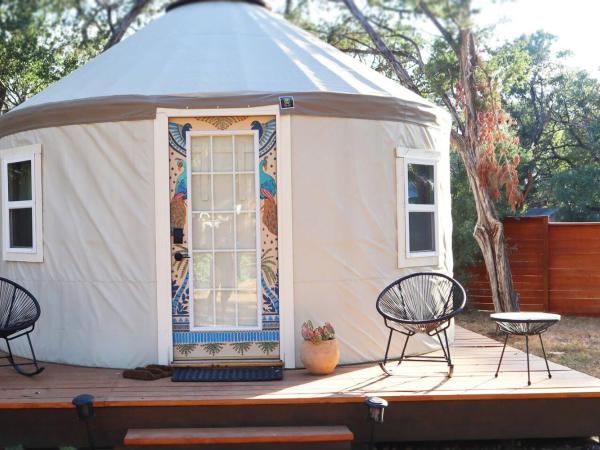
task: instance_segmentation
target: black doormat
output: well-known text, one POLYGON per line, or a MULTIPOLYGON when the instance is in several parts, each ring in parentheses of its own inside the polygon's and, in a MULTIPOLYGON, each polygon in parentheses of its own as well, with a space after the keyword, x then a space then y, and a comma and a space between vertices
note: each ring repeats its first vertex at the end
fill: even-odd
POLYGON ((171 379, 174 382, 229 382, 252 381, 271 381, 283 379, 283 367, 267 366, 265 367, 229 367, 207 368, 201 368, 187 367, 175 368, 171 379))

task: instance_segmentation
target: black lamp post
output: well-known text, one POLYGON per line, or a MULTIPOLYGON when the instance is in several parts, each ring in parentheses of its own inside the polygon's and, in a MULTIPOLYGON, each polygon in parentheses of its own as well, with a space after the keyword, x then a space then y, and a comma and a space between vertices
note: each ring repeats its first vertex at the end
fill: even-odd
POLYGON ((374 448, 374 440, 375 424, 380 424, 384 422, 384 413, 385 409, 388 405, 388 402, 384 399, 377 397, 370 397, 366 399, 365 404, 368 409, 368 419, 371 423, 371 433, 369 446, 370 450, 374 448))
POLYGON ((78 416, 80 420, 84 422, 86 427, 90 449, 94 450, 95 448, 91 431, 90 420, 95 417, 95 413, 93 404, 95 397, 90 394, 82 394, 77 396, 72 400, 72 404, 76 407, 78 416))

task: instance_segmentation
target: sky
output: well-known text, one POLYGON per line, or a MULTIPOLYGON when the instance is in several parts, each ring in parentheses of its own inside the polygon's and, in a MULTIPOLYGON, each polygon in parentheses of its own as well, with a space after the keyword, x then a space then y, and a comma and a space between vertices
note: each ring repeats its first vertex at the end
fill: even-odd
MULTIPOLYGON (((496 23, 496 38, 499 43, 513 39, 523 34, 529 34, 539 30, 543 30, 557 36, 556 50, 569 50, 573 53, 566 62, 572 68, 585 69, 600 80, 600 52, 598 48, 598 23, 600 16, 600 0, 514 0, 510 1, 488 0, 473 0, 473 5, 481 10, 477 20, 480 25, 487 26, 496 23)), ((285 0, 271 0, 274 11, 282 11, 285 0)), ((362 0, 357 0, 359 6, 362 0)))

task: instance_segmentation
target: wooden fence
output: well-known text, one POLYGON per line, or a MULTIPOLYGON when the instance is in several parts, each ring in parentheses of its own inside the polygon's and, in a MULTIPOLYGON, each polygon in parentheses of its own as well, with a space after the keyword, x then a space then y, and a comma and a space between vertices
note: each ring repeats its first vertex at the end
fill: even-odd
MULTIPOLYGON (((522 311, 548 311, 565 314, 592 315, 600 315, 600 223, 558 223, 548 222, 548 217, 528 217, 524 218, 506 218, 504 224, 509 250, 514 285, 520 299, 522 311)), ((489 283, 484 265, 472 268, 472 277, 468 285, 470 304, 475 307, 488 310, 493 309, 489 283)))

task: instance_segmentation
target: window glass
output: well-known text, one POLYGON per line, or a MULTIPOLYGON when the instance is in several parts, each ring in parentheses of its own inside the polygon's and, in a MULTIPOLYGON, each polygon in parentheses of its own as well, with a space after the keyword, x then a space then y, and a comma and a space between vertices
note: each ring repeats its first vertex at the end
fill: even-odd
POLYGON ((435 229, 434 212, 409 212, 409 252, 428 252, 435 251, 435 229))
POLYGON ((10 246, 12 248, 33 248, 32 208, 23 208, 21 209, 13 209, 9 210, 9 224, 10 246))
POLYGON ((192 148, 191 201, 193 206, 192 217, 192 246, 194 305, 194 325, 201 327, 256 327, 259 323, 259 265, 257 261, 257 208, 255 153, 255 141, 253 136, 230 136, 192 137, 192 148), (193 173, 200 170, 204 173, 193 173))
POLYGON ((8 201, 26 201, 32 199, 32 181, 31 160, 21 161, 7 164, 8 192, 8 201))
POLYGON ((408 200, 410 204, 418 204, 433 205, 435 201, 434 196, 434 165, 418 164, 408 163, 408 200))

